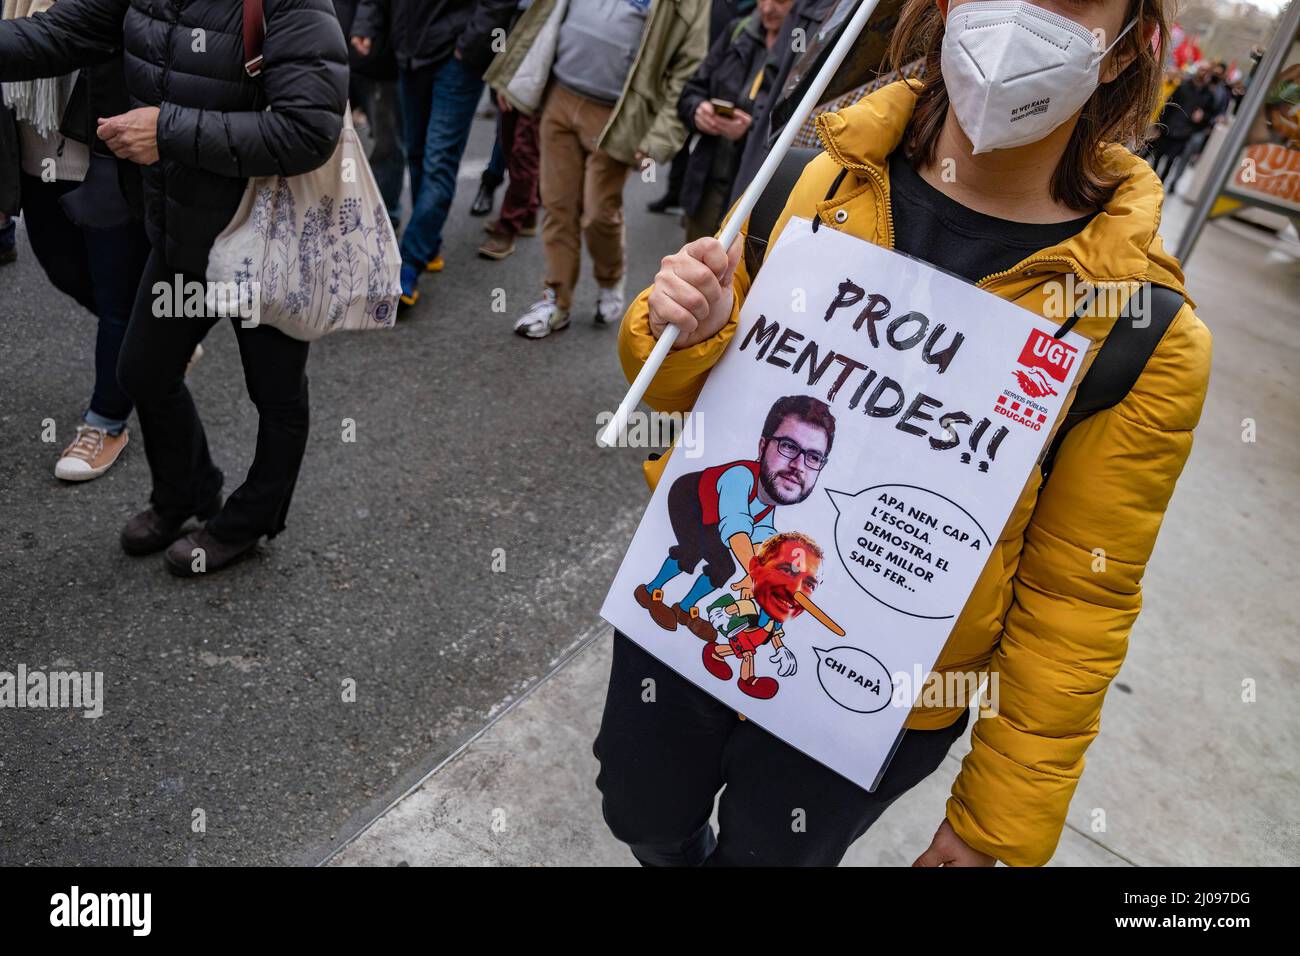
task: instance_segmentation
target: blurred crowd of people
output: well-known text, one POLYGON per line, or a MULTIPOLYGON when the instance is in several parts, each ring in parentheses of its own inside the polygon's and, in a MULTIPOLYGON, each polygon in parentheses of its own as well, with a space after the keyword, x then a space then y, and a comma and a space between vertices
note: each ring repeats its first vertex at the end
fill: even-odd
MULTIPOLYGON (((539 298, 513 320, 516 333, 541 339, 569 324, 584 246, 591 259, 598 292, 590 315, 597 324, 617 323, 625 309, 624 188, 630 174, 654 177, 671 163, 667 193, 651 209, 684 214, 688 237, 714 233, 734 197, 750 132, 784 63, 799 46, 777 42, 795 0, 680 0, 672 4, 641 0, 335 0, 338 16, 352 47, 352 99, 373 139, 372 162, 394 222, 400 228, 401 174, 392 157, 406 155, 412 204, 402 234, 402 304, 418 302, 422 275, 443 270, 442 234, 476 107, 486 84, 497 116, 494 147, 470 209, 472 215, 488 218, 478 255, 498 262, 514 254, 518 237, 541 232, 545 266, 539 298), (506 185, 498 211, 495 195, 506 185)), ((833 5, 827 0, 804 0, 805 18, 814 24, 833 5)))
POLYGON ((1171 71, 1165 83, 1169 92, 1153 129, 1147 155, 1169 194, 1174 196, 1177 183, 1184 171, 1199 158, 1214 127, 1227 121, 1230 110, 1244 95, 1245 87, 1240 74, 1229 78, 1229 66, 1222 61, 1203 61, 1193 67, 1190 76, 1179 70, 1171 71))
POLYGON ((296 175, 322 165, 337 141, 347 104, 367 143, 370 166, 401 245, 401 304, 415 305, 427 274, 444 269, 443 238, 468 138, 486 88, 497 116, 494 147, 469 210, 486 221, 479 255, 495 262, 511 257, 519 238, 540 234, 545 258, 537 299, 512 318, 516 333, 541 338, 569 324, 585 245, 598 289, 589 313, 597 324, 618 323, 625 309, 624 189, 633 173, 650 182, 667 173, 668 193, 655 209, 681 209, 688 237, 713 233, 766 152, 766 101, 801 49, 789 30, 817 25, 833 0, 243 0, 203 0, 161 9, 145 0, 4 0, 0 37, 0 266, 14 261, 19 210, 32 252, 52 284, 97 317, 93 382, 71 441, 65 440, 54 470, 59 479, 84 482, 107 473, 130 442, 129 418, 137 414, 153 481, 150 505, 122 529, 122 548, 133 555, 164 551, 169 570, 185 576, 196 547, 207 551, 207 572, 223 567, 283 528, 307 440, 307 345, 270 327, 236 328, 248 391, 260 414, 257 447, 245 482, 227 498, 185 379, 215 318, 190 323, 160 322, 151 288, 160 280, 204 281, 208 250, 234 214, 249 176, 296 175), (255 71, 244 54, 249 10, 265 24, 265 55, 255 71))
MULTIPOLYGON (((487 88, 497 136, 469 212, 486 220, 479 255, 495 262, 511 257, 519 239, 540 233, 544 264, 537 299, 512 317, 514 332, 536 340, 569 325, 585 246, 598 290, 588 313, 596 324, 617 324, 625 312, 624 191, 630 175, 667 182, 650 211, 681 215, 687 240, 712 235, 758 170, 779 130, 771 109, 808 40, 838 5, 828 0, 266 0, 267 57, 260 76, 247 75, 240 25, 250 0, 203 0, 161 10, 146 0, 4 0, 0 37, 0 71, 7 109, 0 109, 0 266, 16 258, 14 215, 20 204, 31 249, 52 283, 98 317, 93 384, 75 434, 55 464, 58 478, 81 482, 106 473, 127 446, 133 409, 144 431, 154 488, 150 507, 122 531, 124 549, 147 554, 172 545, 189 518, 213 518, 205 533, 179 541, 173 571, 196 542, 230 561, 282 528, 307 439, 307 346, 272 329, 237 329, 249 393, 261 415, 257 451, 247 482, 226 501, 184 378, 214 320, 189 326, 184 335, 153 317, 147 292, 153 280, 174 275, 203 280, 208 248, 233 213, 248 177, 302 173, 322 164, 336 142, 346 102, 366 134, 372 170, 401 246, 400 303, 414 306, 428 274, 446 269, 442 242, 470 132, 487 88)), ((1171 191, 1243 88, 1222 63, 1202 64, 1174 86, 1154 128, 1148 157, 1171 191)))
MULTIPOLYGON (((268 7, 273 38, 276 13, 318 17, 331 3, 347 58, 346 97, 367 140, 371 168, 400 241, 402 305, 416 304, 424 275, 444 269, 443 236, 469 134, 486 86, 497 117, 493 149, 469 211, 486 222, 478 255, 497 262, 513 255, 518 238, 541 234, 545 265, 537 300, 514 317, 514 331, 533 339, 568 325, 584 247, 591 258, 598 292, 590 314, 597 324, 618 323, 625 308, 624 187, 629 175, 668 176, 667 191, 651 210, 683 215, 687 238, 712 234, 765 155, 767 99, 798 54, 790 30, 814 28, 834 5, 832 0, 321 0, 286 0, 268 7)), ((229 210, 222 203, 205 229, 174 216, 156 231, 149 230, 150 168, 169 164, 170 157, 123 153, 102 137, 101 117, 131 116, 137 102, 117 39, 133 40, 120 20, 131 0, 5 0, 0 49, 39 53, 30 63, 16 53, 8 58, 1 139, 0 265, 15 261, 18 196, 31 249, 52 283, 97 316, 94 383, 75 436, 58 458, 55 475, 70 482, 97 478, 114 465, 129 440, 128 420, 137 403, 118 377, 124 343, 152 247, 186 247, 187 254, 166 264, 202 277, 204 251, 229 210), (94 65, 49 77, 77 49, 94 65), (66 31, 81 31, 74 47, 59 47, 66 31)), ((228 82, 241 66, 240 5, 207 0, 179 25, 221 33, 221 47, 200 51, 213 80, 228 82)), ((221 106, 196 78, 187 90, 187 110, 221 106)), ((144 548, 173 533, 174 519, 157 519, 144 548)), ((221 509, 211 498, 178 506, 199 516, 221 509)), ((175 370, 182 374, 203 352, 196 340, 175 370)), ((234 142, 235 164, 243 175, 284 171, 251 169, 234 142)), ((192 422, 176 440, 196 443, 192 422)), ((203 452, 185 453, 203 465, 203 452)))

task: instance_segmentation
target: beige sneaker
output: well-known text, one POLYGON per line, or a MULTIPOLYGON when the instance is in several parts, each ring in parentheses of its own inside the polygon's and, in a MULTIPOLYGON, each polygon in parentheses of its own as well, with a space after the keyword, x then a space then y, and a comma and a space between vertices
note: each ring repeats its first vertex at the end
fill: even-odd
POLYGON ((103 474, 113 465, 129 441, 129 433, 125 428, 116 436, 110 435, 102 430, 83 423, 77 429, 77 437, 64 451, 55 468, 55 477, 67 481, 84 481, 93 479, 103 474))

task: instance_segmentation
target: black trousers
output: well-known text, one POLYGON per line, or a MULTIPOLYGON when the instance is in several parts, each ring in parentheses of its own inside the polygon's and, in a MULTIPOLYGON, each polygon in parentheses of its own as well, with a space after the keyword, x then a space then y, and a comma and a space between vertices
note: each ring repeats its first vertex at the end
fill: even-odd
POLYGON ((669 520, 678 543, 669 548, 668 554, 678 565, 682 573, 693 573, 701 560, 705 561, 704 571, 715 588, 722 588, 736 571, 736 564, 729 547, 720 537, 718 524, 705 525, 699 494, 700 472, 681 475, 671 486, 668 497, 669 520))
POLYGON ((1170 181, 1177 165, 1178 161, 1189 143, 1190 139, 1172 139, 1167 136, 1162 136, 1154 142, 1152 150, 1154 159, 1153 164, 1154 171, 1165 181, 1166 193, 1172 193, 1174 184, 1170 181))
POLYGON ((622 634, 615 631, 613 664, 601 727, 593 749, 601 767, 597 780, 606 824, 644 866, 834 866, 893 801, 937 769, 952 744, 966 729, 969 711, 944 730, 907 732, 876 791, 871 794, 738 715, 647 653, 622 634), (716 838, 709 823, 716 795, 724 788, 719 805, 720 834, 716 838), (654 701, 645 701, 647 678, 654 681, 654 701))
MULTIPOLYGON (((198 512, 220 492, 224 477, 211 458, 204 429, 183 376, 193 350, 219 320, 215 318, 174 316, 154 287, 170 298, 177 283, 202 282, 200 277, 174 272, 155 248, 148 258, 120 356, 117 378, 135 401, 153 484, 151 503, 160 516, 176 522, 198 512)), ((254 457, 244 483, 230 495, 220 513, 208 522, 208 529, 217 539, 233 543, 264 535, 273 536, 282 530, 305 450, 309 425, 308 385, 305 370, 310 346, 266 325, 245 328, 238 318, 231 320, 237 338, 248 394, 259 414, 259 424, 254 457)))

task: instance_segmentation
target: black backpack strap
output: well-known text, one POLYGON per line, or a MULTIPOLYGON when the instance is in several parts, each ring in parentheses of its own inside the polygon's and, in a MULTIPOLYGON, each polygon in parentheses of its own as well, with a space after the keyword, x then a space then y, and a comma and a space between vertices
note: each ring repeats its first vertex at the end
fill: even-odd
MULTIPOLYGON (((1041 471, 1044 482, 1048 479, 1060 446, 1070 430, 1085 418, 1114 406, 1126 398, 1185 300, 1176 290, 1144 282, 1126 304, 1122 314, 1116 321, 1084 378, 1080 383, 1073 400, 1041 463, 1041 471), (1150 320, 1140 325, 1132 319, 1143 315, 1150 320)), ((1079 316, 1077 312, 1063 328, 1072 326, 1079 316)))
POLYGON ((804 169, 821 150, 814 147, 792 147, 787 152, 751 212, 745 236, 744 249, 745 266, 751 281, 757 273, 765 256, 770 234, 787 202, 789 195, 804 169))

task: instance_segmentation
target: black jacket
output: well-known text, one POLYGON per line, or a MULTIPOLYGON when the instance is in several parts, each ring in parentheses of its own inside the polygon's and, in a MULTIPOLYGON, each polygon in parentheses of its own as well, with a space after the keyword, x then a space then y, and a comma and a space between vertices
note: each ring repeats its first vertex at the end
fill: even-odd
MULTIPOLYGON (((349 62, 353 78, 361 76, 384 81, 397 79, 397 63, 387 37, 374 37, 370 54, 366 56, 359 54, 348 42, 349 62)), ((350 41, 350 37, 354 35, 353 26, 360 4, 359 0, 332 0, 334 8, 346 41, 350 41)), ((362 106, 356 95, 351 94, 354 105, 362 106)))
POLYGON ((1199 87, 1194 80, 1187 80, 1179 85, 1164 106, 1159 122, 1164 128, 1163 138, 1170 140, 1186 140, 1210 125, 1217 114, 1217 99, 1210 83, 1199 87), (1194 120, 1193 116, 1198 109, 1203 112, 1199 120, 1194 120))
POLYGON ((118 189, 135 219, 144 221, 143 185, 140 166, 129 161, 116 159, 110 150, 95 134, 97 118, 114 116, 131 109, 131 98, 126 85, 123 57, 115 56, 105 62, 84 67, 80 72, 61 122, 60 131, 63 135, 86 145, 94 154, 111 160, 115 167, 118 189))
POLYGON ((124 50, 126 83, 133 107, 157 105, 159 162, 142 168, 147 232, 170 267, 203 275, 213 238, 228 224, 240 202, 248 176, 303 174, 321 166, 333 153, 341 128, 347 88, 347 55, 330 0, 265 0, 266 34, 262 75, 251 79, 243 71, 242 6, 238 0, 60 0, 48 12, 0 24, 0 81, 59 75, 108 60, 124 50))
MULTIPOLYGON (((118 189, 135 219, 144 219, 142 185, 139 167, 132 163, 113 159, 111 151, 95 137, 96 118, 113 116, 130 109, 130 102, 125 83, 122 57, 116 56, 102 63, 81 69, 62 118, 59 132, 64 136, 88 146, 97 155, 112 159, 118 182, 118 189)), ((0 107, 0 213, 15 215, 21 210, 20 151, 16 124, 11 111, 0 107)))
POLYGON ((738 166, 745 139, 733 142, 720 136, 701 133, 694 125, 694 113, 704 100, 716 98, 733 102, 737 108, 753 115, 755 101, 749 96, 759 69, 764 69, 768 59, 766 39, 759 17, 757 13, 735 19, 723 30, 699 68, 687 82, 678 103, 678 116, 693 135, 688 139, 689 157, 679 199, 683 208, 691 216, 698 210, 701 197, 711 182, 722 187, 724 194, 729 193, 738 166))
POLYGON ((21 208, 20 195, 20 153, 18 135, 13 113, 0 102, 0 215, 13 216, 18 214, 21 208))
POLYGON ((462 63, 470 74, 481 77, 493 59, 492 31, 496 28, 506 29, 516 11, 516 0, 359 0, 355 19, 352 26, 352 35, 368 37, 377 42, 386 38, 396 55, 398 66, 404 70, 417 69, 440 63, 459 49, 462 63))

